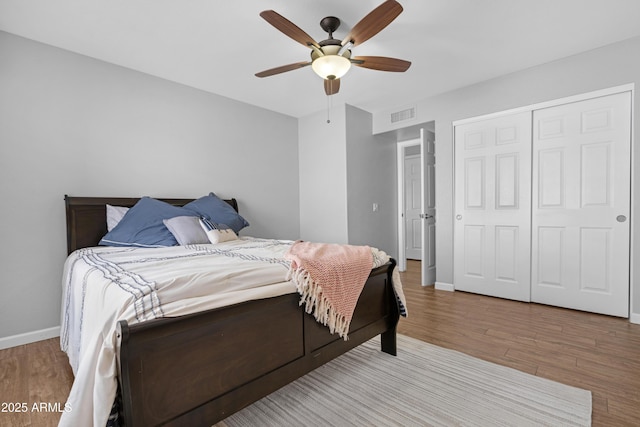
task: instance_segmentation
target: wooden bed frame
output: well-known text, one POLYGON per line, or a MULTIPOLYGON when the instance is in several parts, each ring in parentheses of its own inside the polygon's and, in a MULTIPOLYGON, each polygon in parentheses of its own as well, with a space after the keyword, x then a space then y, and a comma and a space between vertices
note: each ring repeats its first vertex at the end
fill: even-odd
MULTIPOLYGON (((318 323, 298 305, 299 295, 291 294, 239 304, 178 317, 157 319, 136 324, 120 321, 118 325, 119 343, 119 379, 122 401, 122 420, 127 427, 164 425, 179 426, 210 426, 216 423, 347 351, 380 334, 382 351, 396 355, 396 327, 399 317, 399 309, 391 283, 391 274, 396 262, 392 259, 388 264, 372 271, 358 302, 351 325, 347 341, 329 333, 328 329, 318 323)), ((106 204, 131 207, 140 199, 132 198, 76 197, 65 196, 68 253, 80 248, 94 246, 106 232, 106 204)), ((182 206, 192 199, 160 199, 173 205, 182 206)), ((234 198, 227 202, 238 211, 238 205, 234 198)))

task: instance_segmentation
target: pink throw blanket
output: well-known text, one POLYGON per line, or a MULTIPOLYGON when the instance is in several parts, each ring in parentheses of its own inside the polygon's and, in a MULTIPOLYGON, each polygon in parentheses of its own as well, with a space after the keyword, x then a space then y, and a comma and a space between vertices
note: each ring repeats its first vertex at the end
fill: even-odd
POLYGON ((337 333, 346 340, 350 324, 358 299, 373 266, 373 260, 371 248, 367 246, 358 246, 304 242, 296 241, 285 256, 291 263, 287 279, 293 281, 301 296, 300 305, 305 304, 306 313, 313 313, 316 320, 329 328, 331 333, 337 333))

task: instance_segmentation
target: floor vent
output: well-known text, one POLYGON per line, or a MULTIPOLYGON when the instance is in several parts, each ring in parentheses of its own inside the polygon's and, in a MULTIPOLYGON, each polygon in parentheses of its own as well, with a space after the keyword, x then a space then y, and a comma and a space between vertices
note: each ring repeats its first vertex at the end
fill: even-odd
POLYGON ((396 123, 402 121, 413 119, 417 116, 416 115, 415 107, 412 107, 407 109, 392 113, 391 114, 391 123, 396 123))

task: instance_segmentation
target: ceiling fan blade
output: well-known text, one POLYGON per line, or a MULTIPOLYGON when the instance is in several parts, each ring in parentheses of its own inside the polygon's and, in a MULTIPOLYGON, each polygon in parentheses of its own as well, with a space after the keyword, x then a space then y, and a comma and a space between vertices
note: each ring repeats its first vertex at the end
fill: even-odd
POLYGON ((351 58, 351 61, 354 65, 365 68, 382 71, 400 72, 404 72, 411 66, 411 62, 400 59, 376 56, 358 56, 351 58))
POLYGON ((338 93, 340 86, 340 80, 341 79, 338 78, 334 79, 325 79, 324 82, 324 87, 326 95, 330 96, 331 95, 338 93))
POLYGON ((313 46, 320 48, 319 44, 310 36, 296 25, 273 10, 266 10, 260 13, 260 16, 277 29, 294 40, 308 47, 313 46))
POLYGON ((361 44, 378 33, 388 25, 403 11, 403 7, 395 0, 387 0, 372 11, 355 25, 347 36, 343 39, 342 46, 351 41, 355 45, 361 44))
POLYGON ((260 72, 255 74, 256 77, 266 77, 290 71, 307 66, 311 64, 311 62, 306 61, 304 62, 300 62, 286 65, 277 67, 260 72))

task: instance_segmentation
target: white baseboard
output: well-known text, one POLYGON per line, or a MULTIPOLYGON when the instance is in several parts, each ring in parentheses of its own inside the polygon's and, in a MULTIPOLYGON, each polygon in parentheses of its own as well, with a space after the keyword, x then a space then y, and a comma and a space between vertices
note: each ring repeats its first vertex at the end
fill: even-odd
POLYGON ((640 324, 640 313, 631 313, 629 320, 630 322, 636 324, 640 324))
POLYGON ((440 282, 435 281, 435 289, 440 290, 451 291, 451 292, 455 290, 454 285, 452 284, 440 282))
POLYGON ((0 338, 0 350, 17 346, 35 342, 60 336, 60 326, 39 330, 21 334, 0 338))

